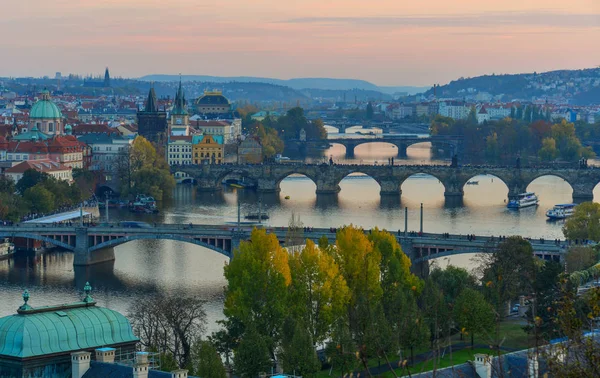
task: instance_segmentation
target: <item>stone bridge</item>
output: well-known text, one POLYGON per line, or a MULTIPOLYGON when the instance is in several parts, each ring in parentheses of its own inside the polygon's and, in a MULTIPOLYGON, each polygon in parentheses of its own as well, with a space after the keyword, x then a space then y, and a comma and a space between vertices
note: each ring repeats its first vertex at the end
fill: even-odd
POLYGON ((173 172, 183 172, 196 180, 199 191, 217 191, 222 189, 222 180, 229 175, 246 177, 255 181, 259 192, 279 192, 281 180, 293 174, 304 175, 316 183, 316 194, 331 194, 340 192, 340 182, 349 175, 359 173, 372 177, 379 185, 381 195, 400 195, 402 185, 408 178, 417 174, 427 174, 436 178, 444 187, 446 197, 463 197, 465 184, 473 178, 480 175, 492 175, 506 184, 509 198, 513 198, 517 195, 526 191, 528 186, 537 178, 545 176, 555 176, 563 179, 572 186, 574 201, 585 201, 593 199, 593 190, 600 181, 600 169, 544 168, 521 168, 482 166, 469 166, 457 167, 434 165, 419 166, 413 165, 378 166, 372 165, 327 165, 287 164, 241 165, 232 164, 218 165, 205 164, 173 167, 173 172))
POLYGON ((332 138, 317 142, 320 143, 326 142, 332 144, 339 144, 345 146, 346 150, 346 158, 354 157, 354 152, 356 147, 363 144, 374 143, 386 143, 391 144, 397 147, 398 151, 397 153, 398 157, 406 157, 408 147, 414 144, 426 142, 430 142, 436 145, 442 144, 449 147, 451 155, 456 154, 460 156, 463 150, 463 141, 461 137, 449 136, 430 136, 424 137, 400 135, 385 135, 380 137, 378 136, 358 138, 332 138))
MULTIPOLYGON (((252 227, 245 226, 239 227, 228 225, 194 225, 162 224, 145 228, 125 228, 118 223, 87 227, 81 226, 22 224, 10 226, 0 226, 0 238, 21 238, 38 240, 74 252, 74 266, 87 266, 115 259, 113 247, 135 240, 152 239, 173 240, 189 243, 207 248, 230 258, 241 241, 250 239, 252 227)), ((401 232, 399 230, 396 236, 404 251, 413 262, 415 272, 427 275, 429 259, 465 253, 494 252, 500 240, 492 237, 476 237, 472 239, 459 235, 422 234, 401 232)), ((550 241, 531 240, 535 256, 549 260, 559 260, 566 250, 566 242, 555 243, 550 241)), ((317 242, 322 235, 326 236, 331 243, 335 243, 336 229, 312 229, 311 232, 304 232, 303 237, 317 242)), ((267 232, 275 234, 284 246, 288 229, 284 227, 268 227, 267 232)))

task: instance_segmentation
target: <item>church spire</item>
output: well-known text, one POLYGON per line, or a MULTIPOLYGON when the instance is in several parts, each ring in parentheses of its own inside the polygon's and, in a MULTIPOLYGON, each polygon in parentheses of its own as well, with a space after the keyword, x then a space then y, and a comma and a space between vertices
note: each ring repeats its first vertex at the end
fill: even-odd
POLYGON ((188 114, 185 108, 185 97, 183 93, 181 78, 180 76, 180 80, 178 90, 177 90, 172 113, 174 115, 186 115, 188 114))
POLYGON ((153 85, 152 85, 149 91, 148 96, 145 107, 145 112, 157 112, 158 110, 156 93, 155 93, 153 85))
POLYGON ((107 66, 105 70, 104 81, 104 87, 110 87, 110 76, 108 67, 107 66))

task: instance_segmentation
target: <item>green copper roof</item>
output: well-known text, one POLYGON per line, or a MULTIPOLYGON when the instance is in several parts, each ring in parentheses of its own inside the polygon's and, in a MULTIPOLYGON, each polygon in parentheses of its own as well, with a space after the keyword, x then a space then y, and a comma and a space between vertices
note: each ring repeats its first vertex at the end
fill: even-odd
POLYGON ((18 314, 0 318, 0 357, 4 356, 18 358, 25 358, 58 353, 67 353, 73 351, 138 341, 133 332, 129 322, 121 313, 105 308, 96 306, 87 289, 84 301, 65 305, 34 308, 28 305, 24 294, 25 304, 19 308, 18 314))
POLYGON ((49 91, 45 90, 41 93, 41 97, 31 108, 29 117, 35 119, 53 119, 62 118, 62 114, 56 105, 51 101, 49 91))
POLYGON ((31 130, 27 132, 21 133, 13 137, 14 140, 26 141, 35 140, 35 141, 40 140, 46 140, 50 138, 50 135, 48 135, 38 130, 36 126, 34 124, 34 126, 31 130))

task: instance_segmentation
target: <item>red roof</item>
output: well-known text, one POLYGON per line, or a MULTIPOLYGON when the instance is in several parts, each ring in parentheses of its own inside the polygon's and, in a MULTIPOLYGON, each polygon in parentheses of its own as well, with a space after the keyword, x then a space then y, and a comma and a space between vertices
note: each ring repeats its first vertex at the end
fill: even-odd
POLYGON ((225 121, 204 120, 198 120, 196 121, 195 122, 195 126, 201 126, 199 127, 208 126, 229 126, 230 124, 229 122, 225 121))
POLYGON ((78 135, 82 135, 92 133, 114 134, 118 134, 117 130, 112 128, 106 124, 80 124, 73 127, 72 130, 73 134, 78 135))
POLYGON ((60 171, 71 170, 71 168, 63 164, 49 160, 37 160, 35 161, 24 161, 12 167, 5 170, 6 173, 23 173, 29 169, 33 169, 42 172, 51 172, 60 171))

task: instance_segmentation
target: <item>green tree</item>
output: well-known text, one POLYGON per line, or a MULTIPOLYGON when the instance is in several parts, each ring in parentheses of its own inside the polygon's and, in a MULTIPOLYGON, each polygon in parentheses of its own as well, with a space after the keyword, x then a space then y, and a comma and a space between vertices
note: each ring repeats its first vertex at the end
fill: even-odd
POLYGON ((191 351, 191 367, 190 375, 194 375, 202 377, 226 378, 226 372, 222 360, 214 346, 209 341, 197 340, 194 344, 191 351))
POLYGON ((442 290, 446 303, 450 305, 454 305, 455 301, 464 289, 469 288, 474 289, 476 286, 476 278, 469 273, 466 269, 449 265, 444 269, 440 269, 439 267, 435 267, 430 274, 431 279, 436 283, 438 287, 442 290))
POLYGON ((347 373, 352 373, 357 366, 358 358, 358 349, 352 338, 348 325, 344 322, 339 322, 333 329, 331 341, 327 345, 325 351, 329 362, 335 370, 341 372, 340 376, 345 377, 347 373))
POLYGON ((293 336, 288 340, 284 340, 280 356, 284 371, 304 377, 315 377, 320 368, 320 363, 317 357, 316 351, 309 331, 303 326, 301 322, 294 322, 293 336))
POLYGON ((41 184, 36 184, 36 185, 25 190, 23 197, 25 201, 31 204, 30 208, 32 212, 41 213, 47 213, 53 210, 55 206, 55 197, 53 193, 48 190, 41 184))
POLYGON ((574 246, 568 249, 568 251, 565 257, 565 263, 568 273, 572 273, 578 271, 585 270, 598 263, 600 259, 600 252, 592 247, 574 246))
POLYGON ((14 194, 16 190, 16 187, 14 181, 9 177, 1 174, 0 179, 0 193, 14 194))
POLYGON ((249 242, 242 242, 238 250, 234 251, 234 257, 224 269, 224 275, 228 282, 225 294, 224 314, 229 318, 236 318, 246 327, 252 326, 264 338, 273 359, 275 356, 275 351, 281 337, 281 328, 288 312, 287 301, 288 289, 291 283, 291 274, 288 259, 288 253, 281 247, 277 238, 274 234, 267 234, 265 230, 253 229, 249 242))
POLYGON ((493 307, 488 303, 480 292, 470 288, 465 288, 456 299, 453 311, 454 319, 460 328, 462 333, 471 335, 471 347, 474 347, 474 334, 482 335, 493 329, 496 317, 493 307))
POLYGON ((224 356, 227 367, 231 367, 231 357, 233 352, 237 347, 244 332, 243 324, 237 318, 227 318, 229 319, 216 321, 224 328, 213 333, 209 338, 210 341, 220 355, 224 356))
POLYGON ((484 293, 488 301, 493 304, 495 309, 499 315, 505 315, 508 301, 515 298, 520 295, 527 295, 531 293, 535 277, 535 259, 532 246, 529 242, 521 237, 513 236, 499 244, 495 253, 483 256, 483 277, 482 281, 486 284, 484 293))
POLYGON ((246 330, 234 355, 234 370, 240 377, 247 378, 255 378, 261 373, 269 373, 271 370, 272 362, 269 356, 269 350, 263 336, 252 326, 246 330))
POLYGON ((567 219, 563 228, 563 232, 566 238, 572 240, 592 240, 597 242, 600 241, 600 204, 592 202, 584 202, 575 207, 573 215, 567 219))
POLYGON ((48 179, 50 177, 46 174, 33 169, 27 169, 23 174, 23 175, 16 185, 16 189, 19 193, 24 194, 26 190, 48 179))

